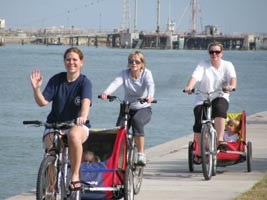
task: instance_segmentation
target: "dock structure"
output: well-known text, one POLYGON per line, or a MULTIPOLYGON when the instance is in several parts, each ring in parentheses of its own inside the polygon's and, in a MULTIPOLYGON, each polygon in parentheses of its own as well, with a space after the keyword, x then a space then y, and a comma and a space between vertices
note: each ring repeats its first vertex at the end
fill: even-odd
POLYGON ((98 46, 100 42, 103 45, 107 44, 106 43, 106 35, 64 35, 60 36, 46 36, 38 37, 31 41, 30 42, 30 43, 35 44, 54 45, 65 45, 78 46, 82 45, 91 46, 98 46))
POLYGON ((138 33, 140 34, 122 33, 109 34, 107 37, 107 46, 114 48, 128 48, 151 49, 173 49, 196 50, 200 50, 207 49, 209 44, 214 41, 221 42, 226 50, 251 50, 264 49, 265 45, 267 48, 267 37, 261 37, 261 39, 258 37, 250 34, 232 35, 215 35, 201 34, 195 35, 189 34, 185 34, 161 33, 150 33, 146 34, 142 32, 138 33))
POLYGON ((3 46, 4 44, 4 39, 1 35, 0 37, 0 46, 3 46))
MULTIPOLYGON (((160 0, 157 0, 157 25, 154 32, 148 32, 138 31, 137 22, 138 4, 138 0, 134 0, 134 26, 132 32, 130 24, 131 19, 130 10, 130 0, 122 0, 122 19, 120 28, 111 31, 93 30, 82 30, 74 26, 68 27, 61 26, 59 27, 50 27, 27 31, 19 29, 14 31, 10 30, 5 30, 5 19, 0 19, 0 46, 5 44, 14 43, 47 45, 66 45, 77 46, 81 45, 92 46, 106 46, 110 48, 122 48, 145 49, 160 49, 193 50, 200 50, 207 49, 209 44, 214 41, 221 42, 226 50, 267 50, 267 33, 263 34, 253 34, 247 33, 236 35, 226 35, 220 31, 219 25, 206 25, 204 32, 202 29, 202 21, 200 33, 197 32, 196 25, 196 21, 197 15, 201 14, 201 10, 199 0, 190 0, 191 12, 191 29, 187 32, 176 32, 176 24, 169 15, 167 23, 167 27, 164 32, 160 26, 160 11, 161 5, 160 0)), ((169 8, 171 8, 171 1, 169 1, 169 8)), ((201 15, 200 20, 202 20, 201 15)))
POLYGON ((5 43, 4 39, 4 35, 5 21, 4 19, 0 19, 0 46, 3 46, 5 43))
POLYGON ((179 44, 179 42, 183 42, 184 44, 184 49, 196 49, 198 50, 207 49, 209 44, 212 42, 216 41, 222 43, 224 47, 224 49, 229 50, 250 50, 255 49, 255 43, 254 38, 249 37, 248 35, 228 36, 212 36, 202 35, 192 36, 188 35, 190 36, 185 36, 180 38, 180 40, 178 40, 178 45, 178 46, 182 47, 182 44, 179 44))
POLYGON ((110 48, 122 48, 145 49, 165 49, 188 50, 200 50, 207 49, 210 42, 216 41, 221 42, 226 50, 267 50, 267 34, 256 35, 250 34, 226 35, 212 31, 208 31, 202 34, 190 33, 185 33, 181 34, 169 31, 156 33, 157 32, 146 33, 142 31, 133 33, 128 30, 124 31, 120 31, 116 30, 103 32, 79 30, 71 31, 67 30, 49 31, 21 31, 7 34, 2 30, 4 37, 0 38, 2 42, 6 44, 15 43, 27 44, 50 45, 66 45, 77 46, 81 45, 90 46, 106 46, 110 48))

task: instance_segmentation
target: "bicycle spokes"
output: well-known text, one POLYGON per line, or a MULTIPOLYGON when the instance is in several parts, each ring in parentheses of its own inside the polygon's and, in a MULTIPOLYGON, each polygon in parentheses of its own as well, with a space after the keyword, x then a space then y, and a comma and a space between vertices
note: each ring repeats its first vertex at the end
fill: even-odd
POLYGON ((214 137, 209 126, 207 124, 203 129, 202 131, 201 146, 202 165, 202 169, 205 180, 209 180, 210 179, 212 175, 213 165, 214 143, 213 145, 214 140, 213 137, 214 137))

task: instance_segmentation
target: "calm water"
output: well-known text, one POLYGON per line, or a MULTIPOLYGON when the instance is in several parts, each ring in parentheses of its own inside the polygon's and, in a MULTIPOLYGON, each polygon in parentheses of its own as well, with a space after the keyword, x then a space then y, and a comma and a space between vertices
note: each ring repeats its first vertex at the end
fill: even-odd
MULTIPOLYGON (((0 102, 0 186, 0 199, 2 199, 31 190, 35 187, 37 170, 42 157, 42 146, 41 139, 43 128, 25 128, 22 124, 22 120, 45 120, 50 107, 40 108, 34 102, 28 74, 35 68, 41 69, 45 79, 44 86, 52 75, 64 70, 62 56, 67 46, 29 46, 11 45, 0 48, 0 89, 1 93, 0 102)), ((153 146, 190 133, 193 121, 192 114, 192 102, 194 97, 183 94, 182 90, 198 61, 208 56, 206 51, 149 50, 143 50, 147 60, 147 67, 152 70, 156 86, 156 97, 158 104, 153 105, 153 119, 146 128, 146 148, 153 146)), ((227 51, 223 58, 232 61, 236 68, 238 79, 237 91, 231 95, 230 112, 237 112, 246 110, 248 115, 267 110, 267 51, 227 51)), ((96 98, 99 93, 103 91, 110 82, 126 64, 128 55, 131 50, 87 47, 80 47, 85 55, 85 63, 83 71, 93 82, 93 92, 94 96, 93 105, 90 115, 90 119, 93 127, 112 127, 116 121, 118 106, 117 102, 110 103, 101 101, 96 98)), ((122 95, 122 90, 118 90, 115 95, 122 95)))

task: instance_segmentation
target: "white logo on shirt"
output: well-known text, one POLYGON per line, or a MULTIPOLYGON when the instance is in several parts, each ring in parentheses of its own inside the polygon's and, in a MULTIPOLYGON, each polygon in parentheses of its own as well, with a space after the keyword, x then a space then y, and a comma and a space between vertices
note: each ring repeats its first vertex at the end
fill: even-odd
POLYGON ((80 96, 77 96, 74 101, 74 104, 78 106, 81 104, 80 96))

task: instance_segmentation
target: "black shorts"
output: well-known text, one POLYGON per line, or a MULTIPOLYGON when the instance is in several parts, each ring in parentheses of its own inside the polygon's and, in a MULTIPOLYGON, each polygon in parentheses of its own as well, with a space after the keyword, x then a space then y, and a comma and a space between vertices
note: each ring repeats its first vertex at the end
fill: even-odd
MULTIPOLYGON (((152 108, 150 107, 146 107, 138 110, 130 110, 130 115, 128 123, 128 128, 132 128, 132 132, 134 136, 144 136, 144 126, 151 120, 152 112, 152 108)), ((123 120, 123 116, 120 114, 117 121, 116 125, 118 126, 122 126, 123 120)))
MULTIPOLYGON (((212 101, 212 118, 220 117, 225 118, 227 117, 227 112, 229 107, 229 103, 228 102, 225 98, 221 97, 218 97, 212 101)), ((195 122, 193 127, 193 131, 196 133, 200 133, 202 125, 201 126, 201 121, 205 119, 204 117, 202 120, 202 113, 203 105, 199 105, 194 108, 194 112, 195 122)))

